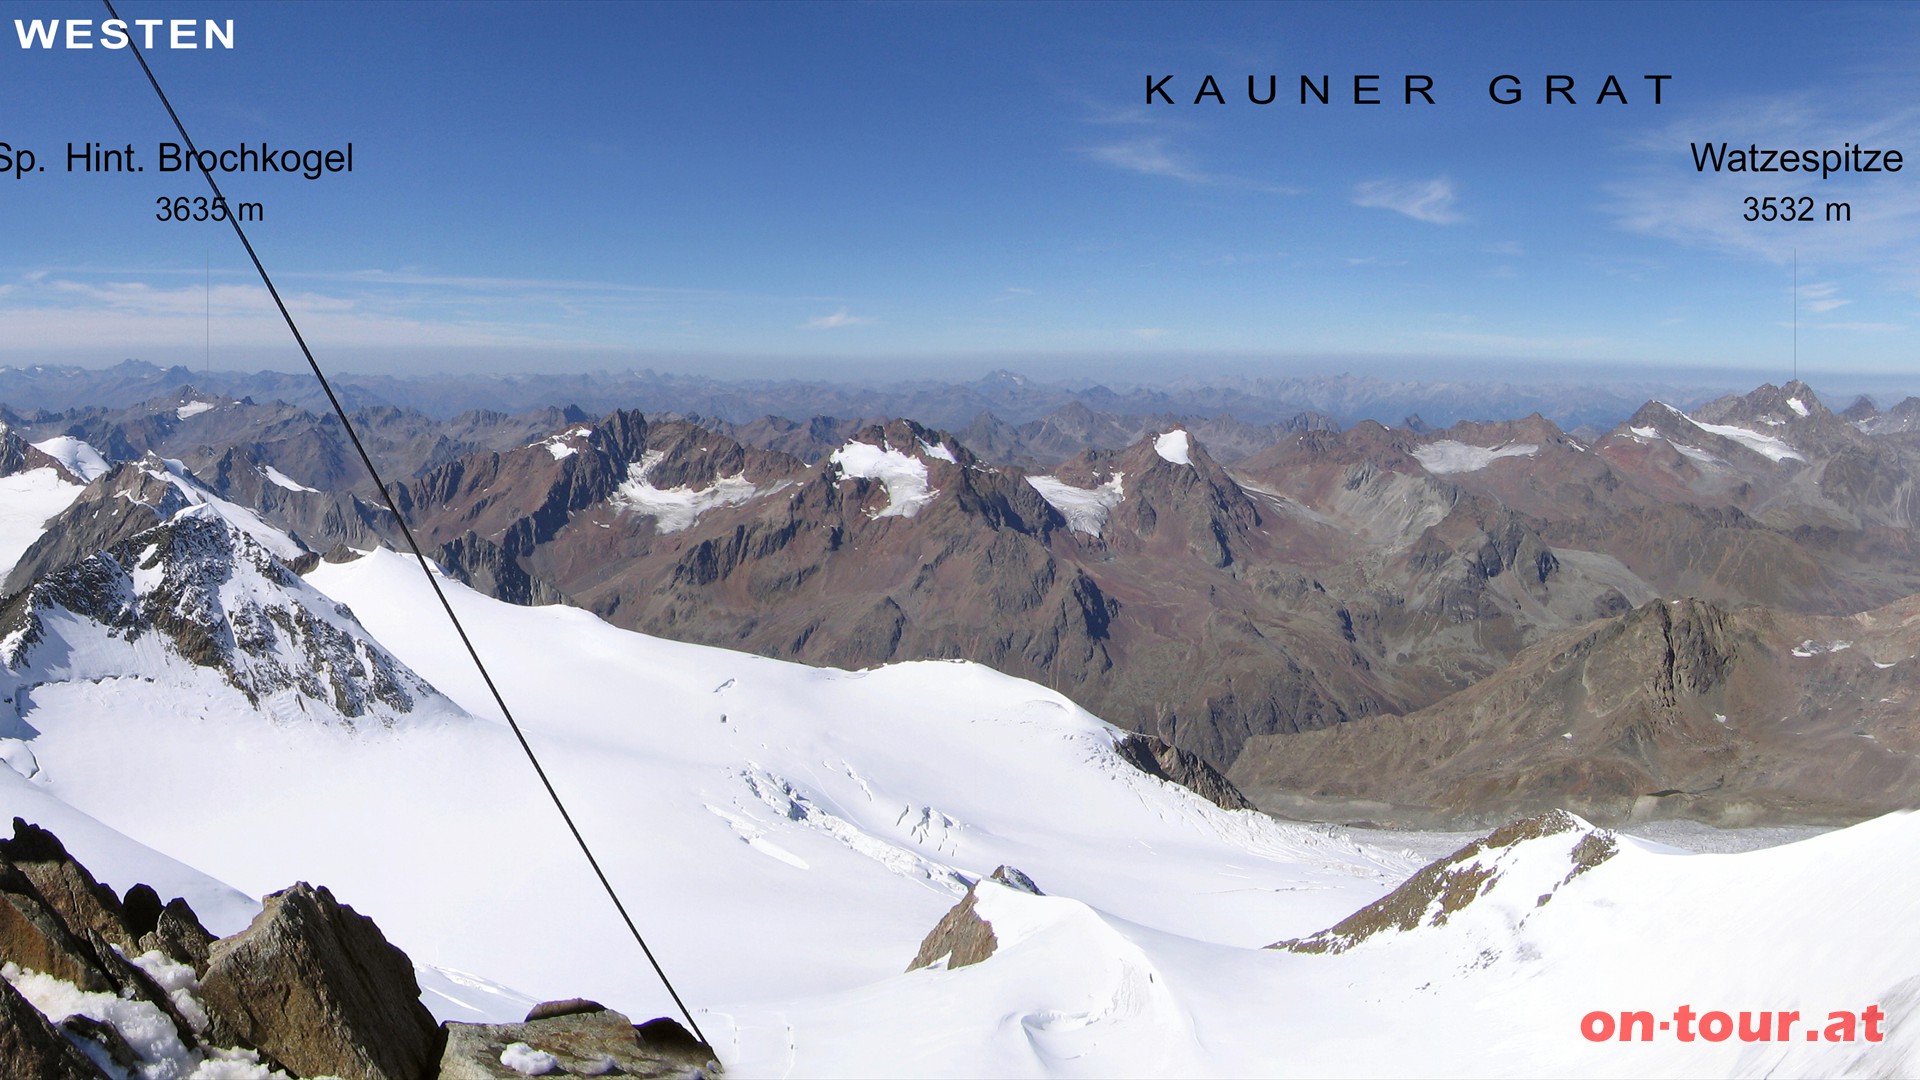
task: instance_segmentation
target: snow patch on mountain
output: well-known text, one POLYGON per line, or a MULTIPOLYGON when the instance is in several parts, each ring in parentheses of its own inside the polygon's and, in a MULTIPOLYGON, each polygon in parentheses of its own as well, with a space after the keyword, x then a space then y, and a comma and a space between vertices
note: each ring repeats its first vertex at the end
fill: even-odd
POLYGON ((1808 407, 1798 396, 1787 398, 1787 405, 1799 416, 1803 418, 1810 416, 1810 411, 1808 407))
POLYGON ((1805 461, 1805 456, 1781 438, 1770 436, 1732 425, 1706 423, 1688 417, 1688 421, 1705 431, 1727 438, 1776 462, 1791 459, 1805 461))
MULTIPOLYGON (((1784 440, 1775 436, 1767 435, 1734 425, 1703 422, 1662 401, 1662 406, 1679 418, 1706 432, 1728 439, 1777 463, 1788 459, 1806 461, 1805 456, 1784 440)), ((1642 429, 1632 429, 1637 433, 1642 429)))
POLYGON ((1538 444, 1509 444, 1488 448, 1478 447, 1452 440, 1439 440, 1413 449, 1412 455, 1429 473, 1444 474, 1477 471, 1502 458, 1533 456, 1540 450, 1538 444))
POLYGON ((939 445, 932 445, 923 440, 919 440, 919 444, 924 454, 928 457, 943 460, 949 463, 957 464, 957 460, 952 451, 943 444, 939 445))
POLYGON ((1109 480, 1093 489, 1078 488, 1050 475, 1030 476, 1026 480, 1047 502, 1062 514, 1071 530, 1098 538, 1112 509, 1125 500, 1123 484, 1124 473, 1116 472, 1109 480))
MULTIPOLYGON (((609 498, 609 502, 618 509, 653 518, 658 533, 670 533, 684 530, 694 525, 702 513, 717 507, 739 505, 765 493, 741 474, 718 478, 708 488, 696 489, 683 485, 667 489, 656 488, 647 477, 667 456, 662 452, 650 450, 645 453, 641 461, 628 464, 628 477, 609 498)), ((778 485, 766 491, 778 490, 778 485)), ((556 452, 556 458, 564 456, 556 452)))
POLYGON ((261 475, 275 485, 287 490, 312 493, 318 490, 294 480, 270 465, 262 465, 260 469, 261 475))
POLYGON ((186 420, 214 409, 215 405, 211 402, 193 401, 178 407, 175 411, 176 417, 181 420, 186 420))
POLYGON ((1155 437, 1154 448, 1159 457, 1170 463, 1191 466, 1191 447, 1189 435, 1184 429, 1175 429, 1155 437))
POLYGON ((590 437, 593 430, 589 427, 581 426, 553 436, 541 442, 529 445, 543 445, 557 462, 578 453, 578 447, 573 445, 573 441, 590 437))
POLYGON ((882 447, 853 440, 832 453, 828 461, 840 469, 844 477, 879 480, 887 491, 889 503, 886 507, 870 513, 875 518, 896 516, 913 517, 939 494, 930 487, 927 466, 924 461, 888 447, 882 447))
POLYGON ((61 435, 32 445, 55 460, 83 482, 89 482, 112 469, 110 463, 89 444, 73 436, 61 435))

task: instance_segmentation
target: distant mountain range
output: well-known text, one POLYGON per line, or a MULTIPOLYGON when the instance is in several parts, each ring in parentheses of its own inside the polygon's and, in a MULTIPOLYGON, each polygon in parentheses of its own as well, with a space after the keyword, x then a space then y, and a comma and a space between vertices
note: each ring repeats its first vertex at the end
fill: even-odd
MULTIPOLYGON (((1689 407, 1731 390, 1724 383, 1629 380, 1521 383, 1492 380, 1385 379, 1355 375, 1227 377, 1115 389, 1098 383, 1049 382, 1002 370, 972 381, 912 380, 890 385, 853 384, 826 375, 782 380, 734 380, 642 370, 586 373, 414 375, 338 374, 334 383, 349 408, 389 407, 418 410, 438 419, 475 411, 514 413, 571 405, 597 417, 620 408, 745 424, 768 416, 803 422, 823 416, 870 421, 904 417, 949 430, 963 430, 986 415, 1012 426, 1027 424, 1076 405, 1094 413, 1193 420, 1228 419, 1255 426, 1289 423, 1302 413, 1319 413, 1342 426, 1367 419, 1396 424, 1411 416, 1442 427, 1464 420, 1490 420, 1539 413, 1570 430, 1585 425, 1609 428, 1651 395, 1689 407)), ((50 365, 0 367, 0 402, 18 411, 123 408, 192 386, 218 397, 285 402, 319 412, 327 405, 315 381, 306 373, 192 370, 129 360, 105 369, 50 365)))
MULTIPOLYGON (((577 605, 622 628, 810 663, 855 668, 914 659, 971 659, 1054 688, 1115 723, 1154 736, 1224 773, 1258 805, 1295 814, 1423 822, 1491 818, 1567 805, 1603 821, 1661 812, 1720 820, 1846 820, 1920 797, 1908 740, 1917 707, 1896 691, 1858 711, 1825 700, 1837 685, 1893 686, 1883 666, 1834 675, 1832 665, 1904 663, 1898 629, 1875 638, 1832 621, 1856 616, 1899 627, 1899 604, 1920 592, 1920 436, 1906 430, 1920 402, 1833 412, 1797 381, 1694 406, 1645 401, 1609 429, 1568 431, 1546 418, 1393 427, 1308 414, 1268 425, 1097 412, 1076 401, 1025 425, 977 421, 956 432, 908 419, 722 421, 551 406, 523 413, 471 412, 447 419, 393 406, 362 407, 355 416, 414 530, 449 574, 503 600, 577 605), (1795 714, 1836 736, 1783 741, 1767 727, 1795 714), (1576 691, 1559 678, 1569 651, 1590 657, 1576 691)), ((134 573, 133 540, 192 502, 241 508, 286 531, 296 569, 397 540, 397 530, 356 469, 336 420, 298 407, 179 387, 131 406, 6 412, 9 472, 57 468, 85 486, 18 555, 1 591, 22 596, 104 552, 94 576, 134 573)))

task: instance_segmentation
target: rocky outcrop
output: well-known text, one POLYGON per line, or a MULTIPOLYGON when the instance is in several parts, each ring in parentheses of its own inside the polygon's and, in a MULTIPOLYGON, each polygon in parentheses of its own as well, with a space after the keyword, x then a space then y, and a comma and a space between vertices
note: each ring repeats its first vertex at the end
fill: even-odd
POLYGON ((214 943, 202 987, 207 1006, 227 1020, 240 1035, 302 1075, 334 1075, 353 1080, 410 1080, 428 1074, 437 1053, 440 1036, 432 1016, 421 1003, 411 963, 403 952, 389 943, 371 920, 340 904, 327 889, 301 883, 265 898, 263 910, 245 931, 214 943))
MULTIPOLYGON (((906 970, 910 972, 931 966, 945 959, 945 969, 950 970, 979 963, 993 955, 999 944, 990 924, 976 913, 979 883, 975 883, 955 906, 949 910, 923 940, 915 957, 906 970)), ((995 869, 989 880, 1006 887, 1033 895, 1042 895, 1038 887, 1029 876, 1015 868, 1003 865, 995 869)))
POLYGON ((1143 772, 1182 786, 1227 810, 1253 809, 1253 805, 1227 778, 1198 756, 1173 746, 1154 736, 1135 734, 1125 737, 1115 744, 1116 754, 1143 772))
MULTIPOLYGON (((714 1052, 675 1022, 661 1018, 639 1025, 597 1003, 578 999, 541 1004, 521 1024, 439 1026, 421 1002, 412 962, 372 922, 336 900, 328 890, 301 883, 264 899, 261 914, 241 933, 216 941, 181 898, 162 904, 151 886, 134 885, 122 899, 94 879, 50 832, 15 818, 13 839, 0 841, 0 1076, 62 1080, 116 1076, 256 1075, 259 1067, 294 1076, 330 1076, 353 1080, 425 1080, 430 1077, 515 1077, 543 1073, 685 1078, 718 1075, 714 1052), (113 1012, 54 1010, 47 1002, 71 1003, 76 990, 118 999, 113 1012)), ((998 879, 1016 888, 1025 877, 1011 870, 998 879)))
POLYGON ((0 840, 0 857, 24 874, 67 926, 77 933, 90 929, 121 949, 134 950, 138 936, 130 931, 126 910, 112 890, 94 880, 84 867, 71 857, 53 833, 16 817, 13 821, 13 837, 9 840, 0 840))
POLYGON ((446 1043, 439 1062, 440 1080, 515 1080, 528 1075, 613 1075, 646 1078, 704 1078, 718 1073, 711 1050, 671 1020, 658 1020, 635 1027, 626 1016, 593 1002, 577 1000, 541 1004, 530 1011, 526 1021, 518 1024, 446 1024, 446 1043))

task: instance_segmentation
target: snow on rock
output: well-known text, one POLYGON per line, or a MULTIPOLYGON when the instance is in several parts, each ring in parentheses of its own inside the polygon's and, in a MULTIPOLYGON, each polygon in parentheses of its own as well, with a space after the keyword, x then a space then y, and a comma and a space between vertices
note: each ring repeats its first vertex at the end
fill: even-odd
POLYGON ((302 492, 316 492, 317 489, 304 485, 292 479, 272 466, 262 465, 261 474, 269 481, 277 486, 287 490, 302 492))
POLYGON ((1851 648, 1854 642, 1847 640, 1839 640, 1827 642, 1819 642, 1809 639, 1804 641, 1791 650, 1791 655, 1798 658, 1809 658, 1814 656, 1843 651, 1851 648))
MULTIPOLYGON (((53 1024, 78 1014, 106 1025, 116 1032, 136 1058, 134 1075, 142 1080, 173 1080, 190 1077, 229 1078, 240 1080, 286 1076, 263 1065, 256 1051, 213 1048, 204 1054, 187 1046, 167 1013, 150 1001, 124 998, 111 993, 82 990, 70 982, 8 962, 0 966, 0 975, 53 1024)), ((204 1019, 206 1014, 190 993, 170 994, 178 1007, 183 995, 194 1012, 182 1012, 191 1024, 195 1014, 204 1019)), ((173 981, 193 986, 191 969, 186 969, 186 979, 173 981)), ((181 965, 170 965, 165 970, 171 978, 181 965)), ((99 1047, 90 1040, 82 1040, 76 1045, 99 1047)), ((105 1075, 126 1075, 116 1071, 105 1075)))
POLYGON ((1124 473, 1116 472, 1108 481, 1093 489, 1078 488, 1052 476, 1030 476, 1026 480, 1047 502, 1062 514, 1071 530, 1098 538, 1112 509, 1125 500, 1123 484, 1124 473))
POLYGON ((875 518, 896 516, 913 517, 939 494, 929 484, 927 465, 924 461, 890 448, 854 441, 838 449, 829 458, 830 463, 838 467, 845 477, 880 480, 888 494, 888 506, 870 514, 875 518))
POLYGON ((540 1076, 549 1074, 559 1069, 560 1061, 556 1056, 545 1051, 537 1050, 522 1041, 507 1046, 500 1054, 500 1062, 504 1066, 526 1076, 540 1076))
POLYGON ((248 537, 278 558, 292 560, 307 554, 306 550, 287 533, 268 524, 247 508, 217 497, 200 484, 181 461, 174 459, 161 459, 151 456, 139 464, 148 474, 169 482, 190 505, 177 516, 188 515, 219 518, 248 537))
POLYGON ((1802 400, 1795 396, 1787 399, 1788 406, 1799 416, 1803 418, 1810 416, 1810 411, 1808 407, 1802 400))
MULTIPOLYGON (((649 474, 666 457, 662 451, 646 451, 641 461, 628 464, 628 477, 609 498, 609 503, 618 509, 653 518, 658 533, 670 533, 684 530, 695 524, 701 514, 716 507, 743 504, 764 493, 741 474, 716 479, 713 484, 703 489, 696 489, 683 485, 668 489, 657 488, 648 479, 649 474)), ((556 452, 556 458, 566 456, 556 452)))
POLYGON ((1191 447, 1188 433, 1183 429, 1175 429, 1155 437, 1154 448, 1157 454, 1164 460, 1174 464, 1191 465, 1191 447))
POLYGON ((919 443, 923 452, 927 457, 934 458, 957 464, 957 460, 952 451, 944 445, 932 445, 921 439, 919 443))
POLYGON ((175 410, 177 418, 183 421, 216 408, 213 403, 201 401, 194 401, 183 405, 175 410))
POLYGON ((61 463, 69 472, 84 482, 89 482, 111 470, 111 464, 89 444, 73 436, 62 435, 34 444, 34 447, 61 463))
POLYGON ((21 557, 46 532, 46 523, 73 503, 84 489, 68 481, 53 468, 47 467, 0 478, 0 582, 4 580, 21 557))
POLYGON ((1477 447, 1452 440, 1439 440, 1414 449, 1411 455, 1431 474, 1446 474, 1475 471, 1485 468, 1494 461, 1502 458, 1532 456, 1540 450, 1538 444, 1507 444, 1490 448, 1477 447))
POLYGON ((370 639, 348 610, 315 590, 251 536, 207 505, 184 508, 173 519, 35 582, 0 633, 0 687, 9 699, 26 692, 36 702, 65 684, 139 677, 191 700, 207 697, 243 701, 277 720, 386 726, 419 711, 422 719, 458 715, 452 704, 370 639))

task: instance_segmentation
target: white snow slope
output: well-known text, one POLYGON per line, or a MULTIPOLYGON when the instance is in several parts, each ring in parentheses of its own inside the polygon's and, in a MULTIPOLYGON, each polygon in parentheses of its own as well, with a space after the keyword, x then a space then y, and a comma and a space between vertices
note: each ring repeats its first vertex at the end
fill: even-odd
MULTIPOLYGON (((817 669, 621 632, 576 609, 514 607, 442 583, 585 832, 734 1075, 1815 1075, 1914 1072, 1920 1065, 1920 896, 1900 878, 1920 857, 1920 818, 1898 815, 1770 851, 1693 857, 1632 841, 1599 868, 1566 882, 1568 834, 1529 842, 1500 855, 1508 876, 1443 925, 1383 934, 1341 955, 1302 956, 1258 947, 1325 928, 1392 888, 1417 863, 1247 812, 1228 813, 1119 762, 1112 729, 1046 689, 964 663, 911 663, 859 673, 817 669), (1682 1003, 1698 1010, 1885 1010, 1885 1043, 1588 1042, 1579 1030, 1590 1010, 1670 1012, 1682 1003), (1048 897, 983 886, 979 908, 1001 942, 994 957, 968 969, 901 972, 921 938, 973 879, 1006 862, 1030 873, 1048 897)), ((458 717, 378 731, 278 722, 133 678, 36 686, 24 714, 40 773, 0 783, 0 809, 82 832, 74 850, 116 887, 161 871, 210 896, 222 929, 238 918, 232 894, 154 864, 154 851, 254 896, 301 879, 325 883, 422 962, 487 975, 536 998, 590 996, 642 1018, 671 1011, 500 723, 458 717)), ((379 553, 314 571, 309 583, 349 605, 382 643, 478 717, 496 714, 409 561, 379 553)), ((524 1000, 475 992, 472 1013, 509 1018, 524 1000)), ((430 996, 465 993, 452 975, 430 996)))
POLYGON ((77 499, 84 487, 65 480, 54 468, 46 467, 0 478, 0 538, 0 580, 4 580, 27 550, 44 533, 47 520, 62 512, 77 499))

